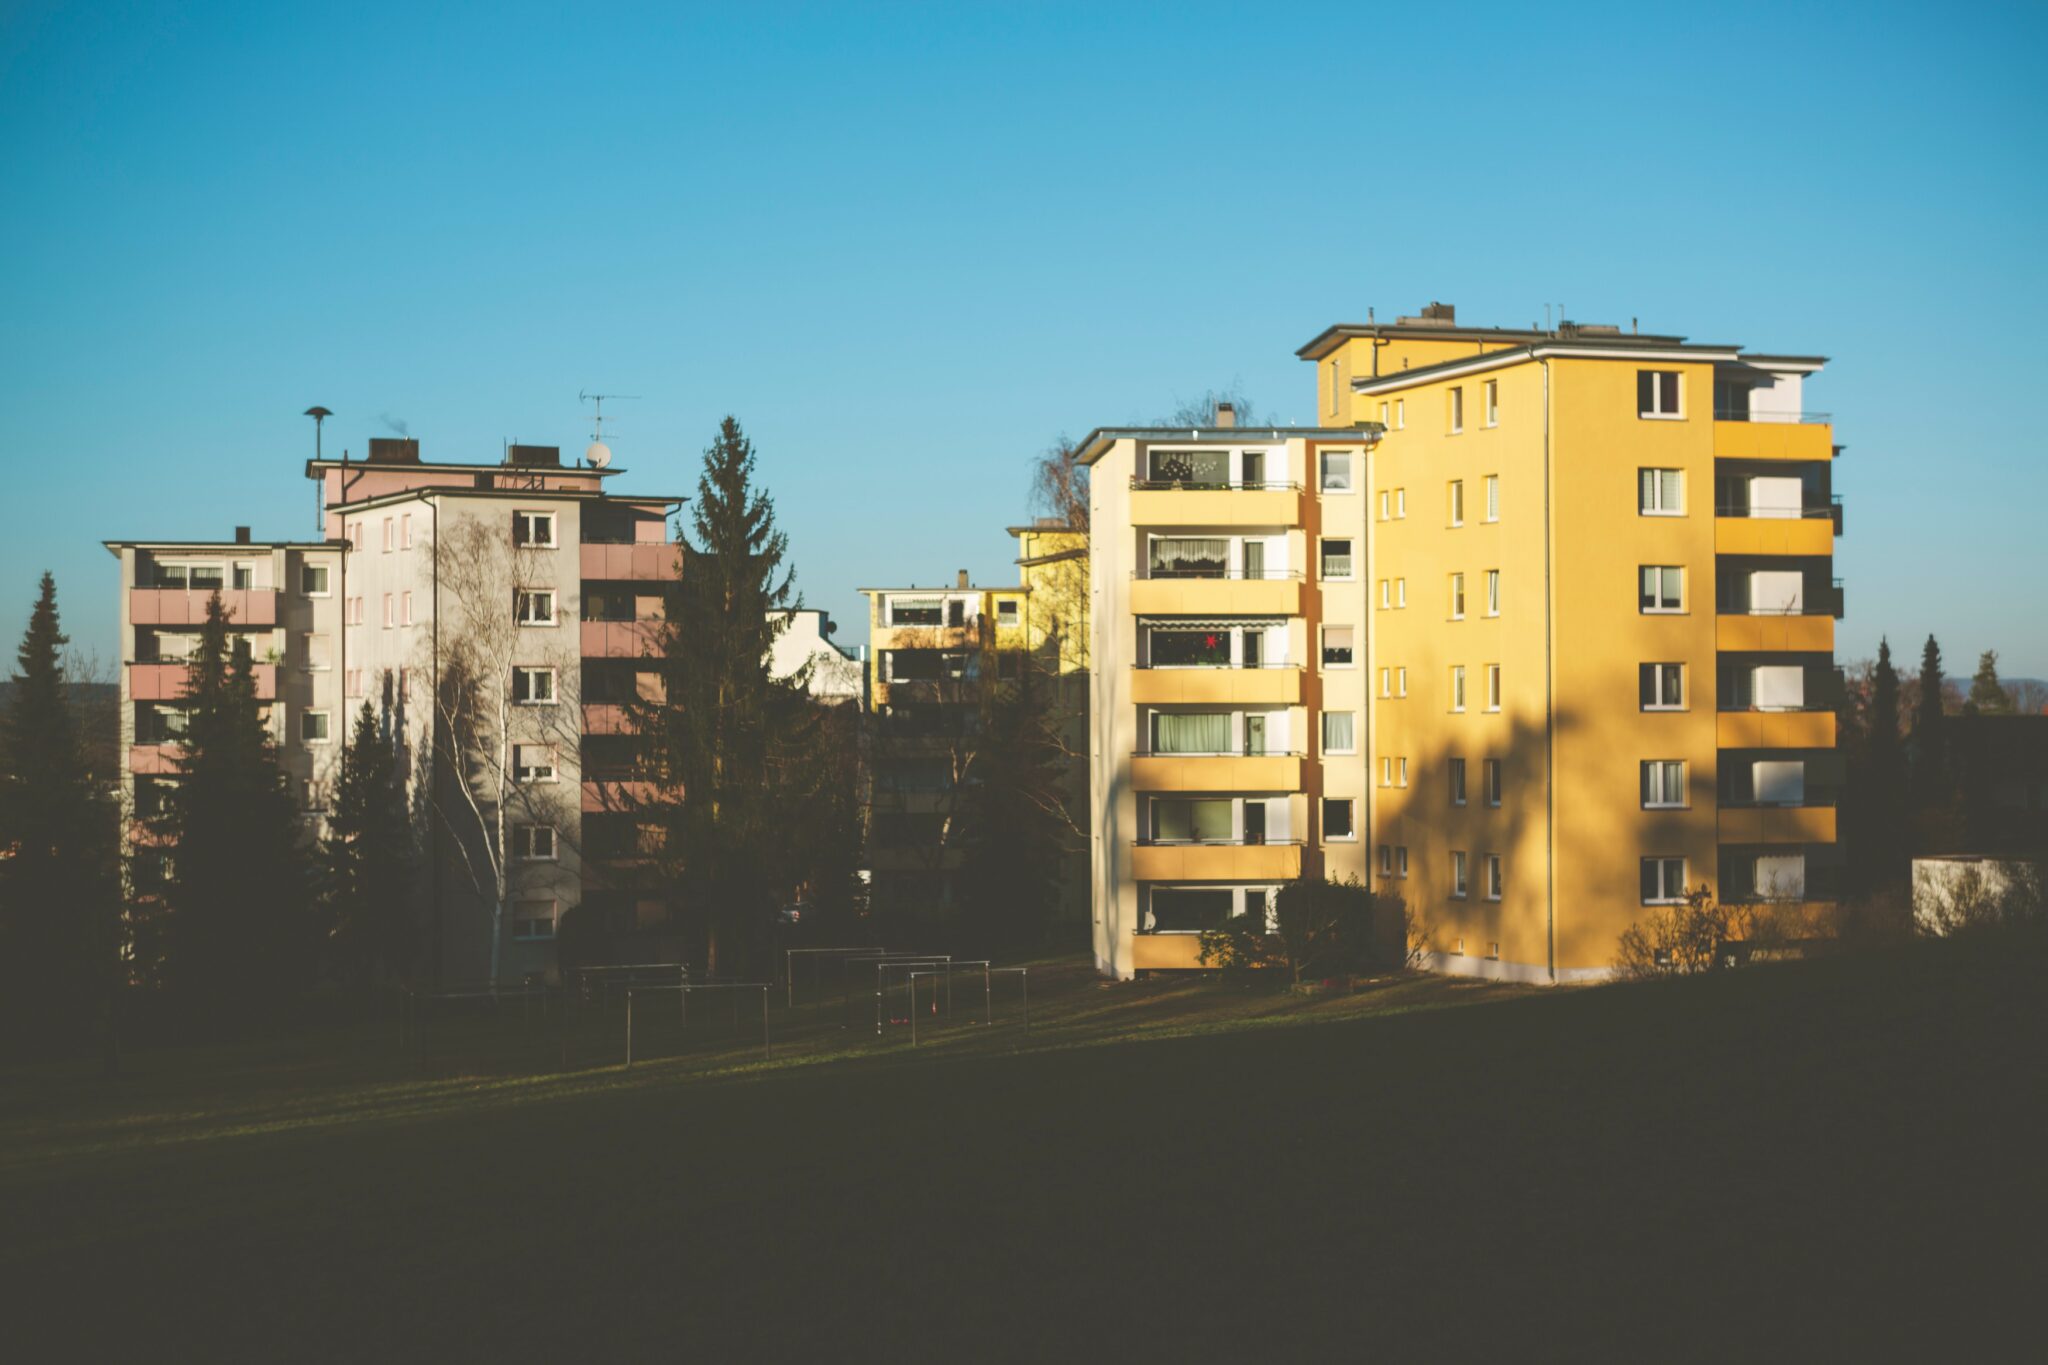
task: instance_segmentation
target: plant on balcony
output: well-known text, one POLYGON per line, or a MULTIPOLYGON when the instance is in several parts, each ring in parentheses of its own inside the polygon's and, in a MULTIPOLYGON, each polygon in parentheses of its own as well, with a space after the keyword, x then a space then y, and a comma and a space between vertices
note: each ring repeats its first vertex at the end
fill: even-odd
POLYGON ((1176 453, 1167 453, 1159 456, 1154 467, 1156 480, 1179 487, 1194 479, 1194 465, 1192 460, 1185 455, 1176 453))

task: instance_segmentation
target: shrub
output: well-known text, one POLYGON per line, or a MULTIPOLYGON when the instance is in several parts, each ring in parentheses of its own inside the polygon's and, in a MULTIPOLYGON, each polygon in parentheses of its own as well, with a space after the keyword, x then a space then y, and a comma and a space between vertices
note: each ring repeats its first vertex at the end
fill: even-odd
POLYGON ((1235 917, 1202 935, 1201 963, 1222 968, 1227 975, 1270 968, 1285 968, 1294 984, 1313 977, 1342 975, 1410 961, 1413 938, 1405 906, 1398 897, 1379 898, 1353 876, 1341 882, 1305 877, 1280 888, 1271 905, 1235 917))

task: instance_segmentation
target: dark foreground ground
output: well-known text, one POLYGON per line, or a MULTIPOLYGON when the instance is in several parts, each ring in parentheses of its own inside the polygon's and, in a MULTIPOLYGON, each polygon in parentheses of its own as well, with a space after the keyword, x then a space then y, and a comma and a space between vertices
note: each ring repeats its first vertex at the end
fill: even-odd
MULTIPOLYGON (((179 1115, 159 1074, 125 1111, 72 1081, 17 1077, 0 1126, 0 1359, 796 1359, 981 1360, 1438 1358, 1510 1353, 1544 1359, 2042 1359, 2042 1318, 2048 1019, 2041 954, 1932 947, 1892 956, 1767 967, 1695 982, 1542 993, 1395 986, 1391 1006, 1332 1008, 1307 1027, 1255 1027, 1215 986, 1175 986, 1171 1002, 1218 1000, 1224 1028, 1116 1043, 1059 1024, 1057 990, 1029 1041, 854 1057, 721 1077, 664 1066, 554 1080, 331 1088, 299 1107, 179 1115)), ((1100 991, 1071 982, 1074 1010, 1142 1007, 1144 987, 1100 991)))

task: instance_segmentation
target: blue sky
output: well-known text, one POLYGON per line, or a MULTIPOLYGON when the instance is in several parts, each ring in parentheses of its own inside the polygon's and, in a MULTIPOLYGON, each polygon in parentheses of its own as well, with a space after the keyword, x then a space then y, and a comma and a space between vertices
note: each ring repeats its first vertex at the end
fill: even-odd
POLYGON ((1844 661, 1938 632, 1954 672, 1995 646, 2008 674, 2047 675, 2048 464, 2039 416, 2047 105, 2037 67, 2048 9, 2020 7, 1177 5, 686 6, 56 5, 16 1, 0 24, 0 452, 9 476, 0 560, 0 631, 19 629, 39 570, 53 568, 78 643, 115 657, 113 536, 310 535, 309 404, 331 407, 329 450, 407 425, 432 459, 494 459, 506 438, 578 448, 588 435, 579 389, 626 392, 614 445, 633 491, 687 493, 719 416, 736 412, 757 444, 809 598, 861 640, 859 585, 1014 580, 1007 526, 1025 517, 1030 457, 1058 433, 1153 416, 1212 386, 1241 385, 1264 416, 1311 420, 1313 373, 1292 351, 1326 324, 1450 299, 1464 321, 1526 325, 1561 300, 1573 317, 1834 357, 1807 404, 1835 413, 1846 502, 1844 661))

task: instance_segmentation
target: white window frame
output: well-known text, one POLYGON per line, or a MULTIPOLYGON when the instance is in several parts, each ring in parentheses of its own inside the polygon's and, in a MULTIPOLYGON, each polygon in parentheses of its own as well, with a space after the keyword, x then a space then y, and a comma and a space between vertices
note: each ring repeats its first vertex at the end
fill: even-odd
POLYGON ((1498 379, 1487 379, 1483 385, 1484 425, 1488 428, 1496 428, 1499 423, 1498 379))
POLYGON ((520 627, 555 627, 559 621, 556 590, 550 588, 515 588, 515 620, 520 627), (528 606, 544 598, 548 608, 545 617, 529 617, 528 606))
POLYGON ((522 743, 513 744, 514 781, 519 783, 540 784, 554 783, 559 780, 559 757, 553 745, 544 743, 522 743), (545 756, 546 766, 540 767, 523 762, 524 752, 529 750, 545 756))
POLYGON ((1504 887, 1504 874, 1501 855, 1490 853, 1484 856, 1485 879, 1484 898, 1489 901, 1498 901, 1502 899, 1504 887))
POLYGON ((1405 666, 1396 666, 1396 698, 1404 698, 1408 695, 1407 678, 1407 670, 1405 666))
POLYGON ((404 551, 413 548, 412 523, 412 515, 409 511, 400 515, 400 546, 404 551))
POLYGON ((515 860, 525 862, 559 862, 559 836, 555 825, 541 822, 518 823, 513 826, 513 855, 515 860), (543 844, 546 851, 536 851, 543 844))
POLYGON ((1322 797, 1319 813, 1319 832, 1324 843, 1355 843, 1359 840, 1356 803, 1355 797, 1322 797), (1342 808, 1347 813, 1349 829, 1347 834, 1335 835, 1329 833, 1328 814, 1333 807, 1342 808))
POLYGON ((1452 807, 1465 807, 1467 802, 1466 761, 1462 756, 1449 758, 1447 780, 1452 807))
POLYGON ((559 545, 558 515, 555 511, 514 508, 513 513, 513 542, 516 547, 530 549, 554 549, 559 545), (527 539, 521 539, 522 518, 527 526, 527 539), (545 538, 539 538, 538 533, 544 530, 545 538))
POLYGON ((1488 808, 1497 809, 1501 807, 1504 783, 1503 772, 1503 760, 1496 758, 1483 759, 1482 772, 1483 800, 1488 808))
POLYGON ((1355 451, 1322 451, 1318 453, 1318 488, 1320 493, 1326 495, 1349 495, 1356 492, 1355 469, 1355 451), (1332 482, 1333 461, 1342 460, 1343 470, 1341 487, 1332 482))
POLYGON ((301 711, 300 742, 307 745, 324 745, 330 743, 332 739, 331 713, 324 709, 301 711), (308 733, 310 723, 318 721, 321 733, 316 736, 308 733))
POLYGON ((1684 469, 1665 466, 1644 466, 1637 469, 1639 515, 1649 517, 1682 517, 1686 515, 1684 469), (1667 475, 1676 475, 1677 507, 1668 507, 1662 505, 1667 475), (1655 488, 1654 496, 1645 497, 1649 488, 1655 488))
POLYGON ((387 515, 382 518, 381 535, 382 539, 382 553, 392 553, 396 547, 396 533, 395 517, 387 515))
POLYGON ((1322 729, 1323 751, 1326 756, 1354 755, 1358 753, 1357 740, 1357 713, 1349 710, 1336 712, 1326 711, 1322 713, 1322 729), (1329 740, 1329 723, 1333 716, 1343 716, 1351 722, 1351 741, 1346 747, 1331 747, 1329 740))
POLYGON ((1637 593, 1640 614, 1684 614, 1687 591, 1685 565, 1639 565, 1638 570, 1637 593), (1654 570, 1658 573, 1657 606, 1643 606, 1641 601, 1643 594, 1642 586, 1644 573, 1654 570), (1666 571, 1675 571, 1677 575, 1678 592, 1676 605, 1664 605, 1663 591, 1666 571))
POLYGON ((1391 609, 1391 580, 1383 578, 1380 582, 1380 609, 1384 610, 1391 609))
POLYGON ((1468 865, 1466 852, 1462 850, 1452 850, 1452 883, 1450 898, 1461 900, 1468 899, 1468 865))
POLYGON ((1450 689, 1451 697, 1449 710, 1453 713, 1463 713, 1465 709, 1465 666, 1455 664, 1451 669, 1450 689))
POLYGON ((1390 789, 1393 785, 1392 774, 1392 757, 1383 755, 1379 786, 1390 789))
POLYGON ((403 626, 410 626, 414 625, 413 600, 413 594, 411 590, 403 590, 400 595, 400 619, 403 626))
MULTIPOLYGON (((1684 371, 1667 370, 1638 370, 1638 401, 1639 417, 1646 420, 1684 420, 1686 405, 1686 388, 1684 371), (1665 411, 1657 407, 1644 411, 1640 392, 1641 384, 1640 375, 1645 373, 1674 375, 1677 405, 1674 411, 1665 411)), ((1661 403, 1661 384, 1652 382, 1653 404, 1661 403)))
POLYGON ((1389 490, 1383 489, 1378 492, 1378 519, 1384 522, 1390 520, 1391 495, 1389 490))
POLYGON ((1321 582, 1357 582, 1357 568, 1360 556, 1355 553, 1356 538, 1350 536, 1318 538, 1318 572, 1321 582), (1329 547, 1333 542, 1346 545, 1345 558, 1349 567, 1343 574, 1331 574, 1328 570, 1329 547))
POLYGON ((513 670, 513 705, 535 707, 556 705, 558 701, 557 670, 551 666, 514 665, 513 670), (545 696, 532 695, 532 683, 545 679, 545 696), (523 681, 528 695, 520 696, 523 681))
POLYGON ((557 900, 523 899, 514 902, 511 935, 514 942, 551 942, 557 937, 560 909, 557 900), (530 913, 531 908, 546 905, 547 913, 545 919, 530 913), (525 926, 542 923, 547 926, 545 933, 530 932, 525 926))
POLYGON ((1345 624, 1325 624, 1318 629, 1318 661, 1323 670, 1348 670, 1358 667, 1357 627, 1345 624), (1349 662, 1330 662, 1328 658, 1329 636, 1332 631, 1347 631, 1351 637, 1349 662))
POLYGON ((1453 385, 1448 390, 1448 426, 1449 434, 1461 434, 1464 428, 1463 418, 1464 414, 1464 390, 1462 385, 1453 385))
POLYGON ((1642 810, 1679 810, 1688 808, 1688 764, 1683 760, 1653 759, 1641 761, 1639 773, 1639 795, 1642 810), (1669 789, 1674 768, 1676 772, 1677 793, 1675 800, 1669 789), (1651 777, 1653 771, 1656 775, 1654 782, 1651 777))
POLYGON ((1500 615, 1500 569, 1488 569, 1486 573, 1486 600, 1485 617, 1494 618, 1500 615))
POLYGON ((1484 477, 1485 508, 1484 519, 1487 523, 1498 523, 1500 519, 1499 498, 1500 475, 1492 474, 1484 477))
POLYGON ((1395 874, 1398 879, 1406 879, 1409 875, 1409 851, 1407 845, 1397 845, 1395 849, 1396 859, 1396 869, 1395 874))
POLYGON ((1465 620, 1465 605, 1464 574, 1460 572, 1454 572, 1449 575, 1448 591, 1450 612, 1448 619, 1455 621, 1465 620))
POLYGON ((1394 404, 1395 418, 1395 429, 1405 429, 1405 399, 1397 399, 1394 404))
POLYGON ((395 593, 385 592, 383 596, 383 613, 382 628, 387 629, 394 628, 396 623, 396 602, 395 593))
POLYGON ((1391 845, 1384 843, 1378 846, 1378 859, 1379 871, 1382 878, 1390 878, 1393 874, 1393 857, 1391 845))
POLYGON ((1454 528, 1462 527, 1465 523, 1464 512, 1464 480, 1454 479, 1447 482, 1447 494, 1449 525, 1454 528))
POLYGON ((1490 713, 1498 713, 1501 709, 1501 672, 1502 666, 1496 663, 1486 665, 1486 676, 1487 694, 1485 710, 1490 713))
POLYGON ((1680 712, 1688 709, 1688 697, 1685 675, 1685 665, 1681 662, 1652 662, 1639 664, 1639 710, 1646 712, 1680 712), (1680 699, 1677 704, 1669 704, 1654 700, 1643 704, 1641 697, 1642 669, 1651 669, 1652 691, 1653 698, 1662 697, 1664 690, 1661 684, 1668 671, 1675 671, 1678 678, 1680 699))
POLYGON ((1640 900, 1643 905, 1672 905, 1685 903, 1688 880, 1688 866, 1685 857, 1663 855, 1643 855, 1640 859, 1641 864, 1657 864, 1658 893, 1655 897, 1640 900), (1678 867, 1678 884, 1675 892, 1667 881, 1666 874, 1673 863, 1678 867))
POLYGON ((332 577, 329 565, 306 563, 301 562, 300 595, 310 598, 327 598, 332 595, 331 588, 332 577), (308 576, 316 573, 322 586, 317 589, 306 587, 308 576))
POLYGON ((1405 487, 1397 487, 1394 491, 1395 508, 1394 519, 1405 519, 1406 513, 1405 487))
POLYGON ((996 604, 996 615, 998 625, 1016 626, 1021 618, 1018 602, 1014 599, 999 599, 996 604))
POLYGON ((1396 787, 1405 788, 1409 786, 1408 761, 1407 756, 1396 756, 1396 787))
POLYGON ((323 672, 331 671, 333 664, 332 642, 329 636, 321 632, 310 632, 305 635, 306 670, 310 671, 323 672), (326 657, 322 660, 316 660, 316 641, 319 646, 317 653, 326 657))
POLYGON ((1384 665, 1380 671, 1380 697, 1385 698, 1392 698, 1392 672, 1390 667, 1384 665))
POLYGON ((1408 606, 1405 577, 1397 577, 1395 581, 1395 600, 1397 609, 1404 609, 1408 606))

